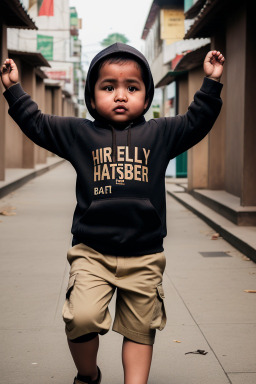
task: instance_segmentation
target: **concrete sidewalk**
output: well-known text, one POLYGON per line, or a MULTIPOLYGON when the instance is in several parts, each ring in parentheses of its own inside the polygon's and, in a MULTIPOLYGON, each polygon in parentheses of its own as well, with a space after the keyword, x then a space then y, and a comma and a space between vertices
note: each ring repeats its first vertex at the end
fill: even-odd
MULTIPOLYGON (((254 384, 256 380, 256 314, 255 295, 243 291, 256 289, 256 271, 255 264, 221 238, 217 240, 210 240, 214 230, 190 211, 171 197, 167 196, 168 237, 164 240, 167 264, 164 280, 168 321, 166 328, 157 334, 149 384, 254 384), (198 349, 208 351, 206 355, 184 354, 198 349)), ((32 180, 16 191, 0 200, 0 206, 6 206, 14 216, 0 216, 1 268, 1 281, 0 354, 1 384, 71 384, 76 371, 67 347, 61 313, 68 277, 68 266, 65 255, 71 240, 70 229, 75 200, 75 174, 70 165, 64 164, 32 180)), ((103 373, 103 384, 122 384, 121 347, 122 337, 111 331, 102 338, 98 361, 103 373)), ((114 313, 114 299, 109 310, 114 313)))
MULTIPOLYGON (((166 181, 166 189, 167 193, 176 199, 180 203, 190 210, 202 219, 231 244, 237 249, 243 253, 256 263, 256 226, 245 226, 237 225, 223 216, 222 214, 218 213, 218 208, 214 209, 201 202, 190 194, 186 192, 187 183, 187 179, 174 179, 168 178, 166 181)), ((197 190, 196 195, 204 196, 211 195, 211 201, 213 202, 214 198, 219 199, 218 204, 225 206, 225 209, 230 209, 233 204, 232 211, 239 210, 242 212, 245 208, 241 207, 239 203, 240 199, 222 191, 197 190), (232 200, 236 200, 236 204, 234 205, 232 200)), ((255 212, 255 207, 253 207, 253 211, 255 212)))
POLYGON ((1 198, 19 188, 26 183, 36 177, 41 175, 50 170, 63 163, 65 160, 56 156, 50 156, 46 158, 46 163, 40 164, 36 164, 34 168, 29 169, 17 168, 7 168, 5 172, 5 180, 0 182, 0 198, 1 198))

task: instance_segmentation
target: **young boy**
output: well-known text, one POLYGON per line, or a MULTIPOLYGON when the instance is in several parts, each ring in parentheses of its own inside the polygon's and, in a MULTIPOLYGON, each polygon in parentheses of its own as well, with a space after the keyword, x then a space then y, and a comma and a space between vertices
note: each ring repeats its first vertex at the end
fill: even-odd
POLYGON ((125 384, 147 384, 156 329, 163 329, 166 322, 162 277, 165 267, 165 257, 163 251, 163 239, 166 234, 165 172, 169 161, 199 142, 209 132, 219 113, 221 106, 220 93, 222 86, 219 82, 223 69, 224 57, 218 50, 207 53, 204 63, 205 78, 202 87, 196 94, 186 114, 172 118, 153 119, 146 122, 143 116, 149 108, 153 98, 154 86, 150 68, 144 56, 137 50, 124 44, 117 43, 100 52, 93 60, 89 68, 85 90, 85 99, 90 114, 95 118, 94 122, 85 119, 50 116, 41 113, 37 106, 23 90, 18 82, 18 70, 13 60, 7 59, 3 65, 1 78, 6 90, 4 94, 10 106, 9 113, 27 136, 37 144, 71 162, 77 173, 76 195, 77 202, 72 225, 73 242, 67 256, 71 266, 69 282, 63 312, 69 346, 78 371, 74 384, 95 384, 101 382, 101 373, 97 365, 97 354, 99 343, 99 334, 103 335, 109 330, 111 323, 108 305, 117 287, 116 311, 113 330, 124 336, 122 355, 125 384))

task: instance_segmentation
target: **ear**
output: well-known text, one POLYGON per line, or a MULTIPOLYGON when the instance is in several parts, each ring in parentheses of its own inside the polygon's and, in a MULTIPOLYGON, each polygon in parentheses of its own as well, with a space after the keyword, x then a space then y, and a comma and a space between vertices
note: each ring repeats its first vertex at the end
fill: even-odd
POLYGON ((91 98, 90 102, 91 100, 91 105, 93 109, 96 109, 95 102, 93 98, 91 98))
POLYGON ((145 101, 144 108, 144 110, 148 107, 149 99, 148 97, 145 101))

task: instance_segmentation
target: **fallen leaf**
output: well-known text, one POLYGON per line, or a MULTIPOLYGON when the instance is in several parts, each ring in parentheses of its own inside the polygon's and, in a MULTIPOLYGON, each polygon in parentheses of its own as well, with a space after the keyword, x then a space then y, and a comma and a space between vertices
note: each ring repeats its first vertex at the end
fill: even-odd
POLYGON ((249 293, 256 293, 256 290, 244 290, 244 292, 249 293))
POLYGON ((0 215, 7 216, 11 216, 16 215, 16 213, 12 211, 16 209, 15 207, 10 206, 6 206, 1 208, 0 209, 0 215))
POLYGON ((250 258, 246 257, 245 255, 242 259, 245 261, 250 261, 250 258))
POLYGON ((182 342, 178 340, 173 340, 173 342, 180 343, 182 342))
POLYGON ((216 240, 220 237, 219 233, 214 233, 211 238, 212 240, 216 240))

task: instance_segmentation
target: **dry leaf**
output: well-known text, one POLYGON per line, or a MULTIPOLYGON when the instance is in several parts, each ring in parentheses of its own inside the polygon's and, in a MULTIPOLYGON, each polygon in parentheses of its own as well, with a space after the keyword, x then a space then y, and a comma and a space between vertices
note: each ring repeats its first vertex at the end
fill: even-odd
POLYGON ((244 292, 249 293, 256 293, 256 290, 244 290, 244 292))
POLYGON ((6 206, 1 208, 0 209, 0 215, 7 216, 11 216, 16 215, 16 213, 12 211, 16 209, 15 207, 10 206, 6 206))
POLYGON ((212 240, 216 240, 220 237, 219 233, 214 233, 211 238, 212 240))
POLYGON ((250 261, 250 258, 246 257, 245 255, 242 259, 245 261, 250 261))
POLYGON ((173 342, 180 343, 182 342, 178 340, 173 340, 173 342))

